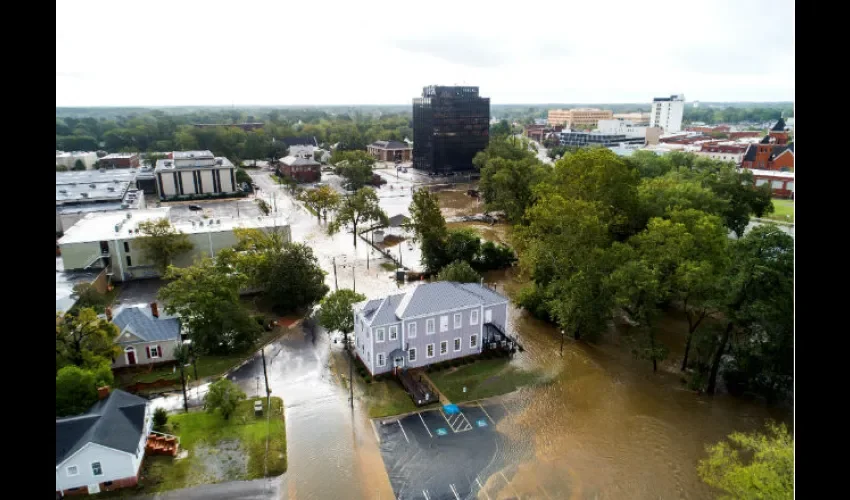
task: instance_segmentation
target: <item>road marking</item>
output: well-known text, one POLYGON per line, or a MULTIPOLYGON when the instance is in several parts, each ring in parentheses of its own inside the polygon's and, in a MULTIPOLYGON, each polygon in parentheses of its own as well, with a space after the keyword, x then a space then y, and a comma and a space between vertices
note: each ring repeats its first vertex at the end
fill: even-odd
POLYGON ((399 425, 407 442, 409 443, 409 440, 403 427, 400 420, 396 421, 399 425))
POLYGON ((491 422, 492 423, 495 425, 496 424, 495 422, 483 406, 482 406, 479 401, 478 405, 491 422))
POLYGON ((448 431, 444 428, 438 428, 436 431, 438 436, 443 436, 447 435, 448 431))
POLYGON ((503 473, 502 471, 499 471, 499 473, 506 482, 506 483, 513 491, 516 494, 517 498, 521 498, 519 494, 511 484, 509 480, 507 478, 503 473))
POLYGON ((427 492, 427 490, 422 490, 424 496, 426 500, 430 500, 430 498, 427 492))
POLYGON ((551 500, 552 497, 551 497, 545 489, 542 484, 538 484, 538 485, 545 495, 546 495, 547 499, 551 500))
POLYGON ((487 497, 488 500, 490 500, 489 494, 486 491, 480 481, 478 477, 476 477, 476 483, 479 485, 480 491, 483 491, 487 497))
POLYGON ((450 484, 451 491, 452 491, 455 496, 456 500, 460 500, 460 498, 455 488, 454 484, 450 484))
POLYGON ((429 437, 433 438, 433 436, 431 432, 425 423, 424 419, 421 414, 420 412, 419 414, 418 414, 425 428, 429 435, 429 437))

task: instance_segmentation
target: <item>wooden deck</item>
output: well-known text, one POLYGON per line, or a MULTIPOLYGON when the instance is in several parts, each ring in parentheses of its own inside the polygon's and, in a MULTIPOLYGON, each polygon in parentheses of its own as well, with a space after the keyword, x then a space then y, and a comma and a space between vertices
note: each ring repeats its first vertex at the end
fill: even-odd
POLYGON ((436 390, 434 390, 426 380, 415 372, 407 369, 401 369, 396 371, 396 375, 404 388, 412 398, 414 403, 418 406, 422 406, 439 401, 439 396, 436 390))
POLYGON ((153 455, 163 455, 176 456, 179 451, 179 437, 159 433, 154 431, 148 436, 146 444, 146 453, 153 455))

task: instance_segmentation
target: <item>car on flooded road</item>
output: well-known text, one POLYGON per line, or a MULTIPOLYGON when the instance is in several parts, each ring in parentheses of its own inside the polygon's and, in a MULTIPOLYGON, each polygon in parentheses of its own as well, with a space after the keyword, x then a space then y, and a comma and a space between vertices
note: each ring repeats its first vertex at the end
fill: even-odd
POLYGON ((193 204, 188 206, 188 209, 192 211, 201 211, 202 209, 202 207, 198 205, 193 204))

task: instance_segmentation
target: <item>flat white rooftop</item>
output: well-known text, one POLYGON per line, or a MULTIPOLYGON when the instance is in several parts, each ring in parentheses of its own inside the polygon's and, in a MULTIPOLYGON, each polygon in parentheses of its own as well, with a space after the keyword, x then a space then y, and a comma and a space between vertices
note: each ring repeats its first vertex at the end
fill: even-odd
MULTIPOLYGON (((169 219, 170 207, 154 208, 153 209, 92 213, 88 214, 68 229, 58 243, 62 244, 96 242, 117 239, 125 240, 139 238, 138 226, 141 222, 150 221, 164 218, 169 219), (118 232, 114 231, 118 225, 118 232)), ((175 228, 187 234, 229 232, 236 228, 262 228, 283 227, 289 224, 286 217, 268 217, 245 217, 239 218, 227 217, 204 219, 200 218, 196 223, 188 222, 171 223, 175 228)))
POLYGON ((744 170, 748 170, 753 173, 754 176, 764 176, 791 179, 795 178, 794 172, 787 172, 771 170, 755 169, 742 169, 744 170))

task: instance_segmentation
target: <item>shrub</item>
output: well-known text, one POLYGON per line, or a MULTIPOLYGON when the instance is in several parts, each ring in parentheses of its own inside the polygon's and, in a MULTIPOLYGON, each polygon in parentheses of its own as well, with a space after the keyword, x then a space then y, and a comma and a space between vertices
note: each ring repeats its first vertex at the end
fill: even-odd
POLYGON ((477 268, 482 271, 501 269, 511 266, 517 259, 513 250, 509 246, 494 243, 490 241, 486 241, 480 248, 480 253, 476 256, 475 263, 477 268))
POLYGON ((522 288, 519 293, 516 301, 519 306, 529 311, 535 317, 547 321, 552 320, 547 303, 548 299, 547 294, 533 283, 522 288))
POLYGON ((372 379, 371 376, 366 375, 364 379, 367 384, 371 384, 372 383, 372 379))
POLYGON ((254 318, 254 319, 259 325, 264 326, 265 326, 265 320, 264 316, 260 315, 256 315, 252 317, 254 318))
POLYGON ((153 418, 153 422, 154 430, 161 432, 164 428, 167 423, 168 418, 167 411, 163 408, 157 408, 154 413, 153 418))

